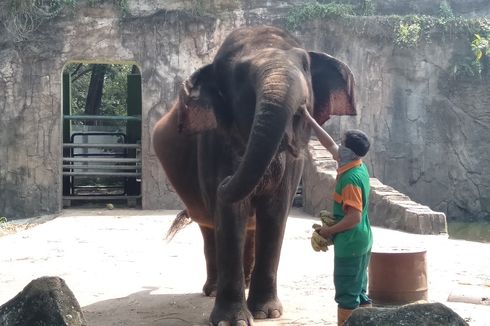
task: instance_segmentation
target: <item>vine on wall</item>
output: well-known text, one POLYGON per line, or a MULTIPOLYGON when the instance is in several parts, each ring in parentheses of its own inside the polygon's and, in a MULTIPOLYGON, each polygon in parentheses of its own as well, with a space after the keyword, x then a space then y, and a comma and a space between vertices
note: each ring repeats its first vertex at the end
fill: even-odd
POLYGON ((317 19, 336 18, 342 18, 347 16, 351 16, 355 15, 353 6, 344 4, 332 3, 323 4, 316 2, 311 3, 300 6, 295 7, 291 10, 286 18, 286 27, 291 30, 294 30, 298 28, 303 24, 308 21, 317 19))
MULTIPOLYGON (((454 76, 460 76, 481 77, 483 73, 490 70, 490 48, 489 44, 490 36, 490 20, 486 18, 469 19, 455 16, 449 3, 445 0, 440 2, 438 16, 418 15, 399 16, 395 15, 385 16, 376 16, 376 9, 373 0, 358 0, 356 5, 323 0, 311 2, 291 9, 286 17, 286 27, 291 30, 298 29, 304 24, 313 20, 334 20, 340 23, 352 24, 352 19, 369 19, 369 22, 383 26, 386 39, 392 39, 395 46, 405 48, 417 47, 421 42, 430 42, 438 38, 441 42, 448 38, 463 37, 468 38, 468 50, 469 56, 457 59, 452 72, 454 76)), ((27 40, 31 33, 37 30, 41 24, 49 21, 57 16, 64 10, 72 11, 81 3, 87 1, 90 6, 95 7, 105 2, 112 3, 121 10, 121 15, 125 16, 129 12, 128 0, 5 0, 0 2, 0 20, 13 41, 20 42, 27 40)), ((192 0, 192 13, 198 17, 205 12, 204 0, 192 0)), ((364 24, 362 33, 369 33, 369 24, 364 24)))
POLYGON ((463 38, 468 39, 468 52, 471 56, 457 59, 453 70, 453 76, 480 77, 490 69, 489 59, 490 55, 490 21, 487 17, 473 18, 456 17, 447 1, 440 1, 438 16, 422 15, 401 15, 376 16, 376 10, 370 0, 361 0, 357 6, 337 3, 336 2, 322 3, 316 1, 292 8, 286 18, 286 27, 291 30, 295 30, 313 20, 329 20, 353 26, 353 20, 365 20, 361 30, 356 32, 369 34, 369 24, 376 24, 384 26, 385 35, 376 34, 376 37, 384 37, 392 40, 394 45, 401 48, 415 48, 422 42, 429 43, 435 41, 443 42, 448 39, 463 38), (367 21, 361 16, 370 16, 367 21))
MULTIPOLYGON (((65 9, 73 10, 82 0, 6 0, 0 2, 0 20, 8 33, 14 42, 21 42, 28 39, 30 34, 38 29, 40 25, 56 17, 65 9)), ((123 15, 127 14, 128 10, 128 0, 88 0, 89 6, 95 6, 106 1, 111 2, 121 9, 123 15)))
POLYGON ((475 68, 474 71, 476 71, 477 75, 480 76, 482 75, 484 71, 488 71, 490 68, 490 28, 489 30, 483 31, 482 34, 475 34, 475 38, 471 44, 471 48, 475 56, 474 64, 475 68))
POLYGON ((73 0, 60 0, 56 1, 44 0, 8 0, 0 3, 0 18, 6 30, 10 35, 15 43, 27 39, 28 35, 37 29, 42 23, 55 17, 59 14, 64 6, 68 4, 73 5, 73 0))

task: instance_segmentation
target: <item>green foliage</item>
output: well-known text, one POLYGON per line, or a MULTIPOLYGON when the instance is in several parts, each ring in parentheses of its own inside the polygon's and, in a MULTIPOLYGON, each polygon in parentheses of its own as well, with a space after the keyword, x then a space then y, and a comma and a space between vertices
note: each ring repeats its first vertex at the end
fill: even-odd
POLYGON ((376 6, 373 0, 362 0, 359 7, 357 11, 361 16, 371 16, 375 14, 376 12, 376 6))
POLYGON ((471 30, 474 32, 470 46, 473 56, 467 56, 463 58, 457 58, 456 62, 453 67, 452 76, 457 79, 463 78, 480 79, 482 78, 484 74, 490 70, 490 21, 487 19, 481 19, 475 24, 471 30))
POLYGON ((443 18, 454 18, 454 14, 450 5, 447 1, 443 0, 445 1, 441 1, 439 8, 439 16, 443 18))
MULTIPOLYGON (((99 115, 127 115, 127 75, 131 73, 132 65, 112 64, 108 64, 105 75, 103 91, 99 115)), ((65 69, 72 75, 72 83, 71 87, 72 95, 72 115, 81 115, 85 113, 86 100, 89 88, 93 64, 69 63, 65 69)), ((119 121, 110 121, 103 124, 120 125, 125 123, 119 121)), ((75 124, 83 124, 83 121, 74 121, 75 124)))
POLYGON ((477 79, 481 78, 481 73, 482 75, 483 68, 480 62, 473 59, 473 57, 465 57, 459 59, 453 66, 451 74, 454 79, 460 79, 464 78, 477 79))
POLYGON ((472 63, 471 67, 473 67, 473 75, 481 77, 484 70, 488 69, 490 58, 490 31, 482 35, 475 33, 475 37, 471 44, 471 49, 474 54, 474 59, 472 63))
POLYGON ((117 65, 111 64, 108 68, 106 75, 106 81, 102 98, 102 106, 104 110, 104 115, 127 115, 127 105, 126 101, 127 97, 127 75, 131 73, 131 69, 132 65, 117 65))
POLYGON ((480 34, 475 34, 475 37, 471 44, 471 48, 473 52, 475 55, 475 60, 477 61, 481 61, 485 56, 489 56, 490 54, 490 47, 489 38, 490 34, 488 34, 484 36, 478 35, 480 34))
POLYGON ((354 15, 354 10, 353 6, 349 5, 342 4, 336 3, 331 3, 323 4, 316 2, 312 3, 299 6, 294 8, 290 10, 286 18, 286 27, 291 30, 297 29, 299 27, 304 23, 315 19, 336 18, 340 18, 345 17, 350 15, 354 15))
POLYGON ((393 26, 393 41, 395 45, 402 47, 415 47, 422 41, 429 43, 435 40, 444 41, 448 39, 461 38, 472 38, 474 34, 478 34, 490 24, 487 18, 470 19, 459 17, 452 17, 452 18, 421 15, 412 15, 410 16, 398 16, 378 17, 377 20, 380 24, 385 20, 389 21, 393 26))
POLYGON ((8 223, 7 222, 7 218, 5 217, 0 217, 0 224, 8 223))
POLYGON ((419 41, 421 34, 422 29, 419 21, 415 21, 409 22, 400 21, 399 26, 396 27, 395 34, 394 43, 401 47, 411 47, 416 46, 419 41))
POLYGON ((457 34, 464 34, 469 27, 468 20, 459 18, 447 18, 422 15, 412 15, 408 16, 394 16, 394 18, 397 23, 394 28, 394 44, 400 47, 416 47, 423 39, 427 42, 431 42, 433 38, 438 37, 443 38, 450 37, 457 34))
POLYGON ((490 69, 490 20, 486 18, 470 19, 446 15, 445 17, 423 16, 409 16, 399 17, 398 25, 395 27, 394 44, 399 47, 415 47, 423 40, 426 42, 430 42, 437 37, 443 41, 448 38, 458 37, 459 38, 468 38, 469 48, 468 55, 457 57, 451 73, 456 78, 464 77, 475 78, 481 78, 484 73, 490 69), (469 55, 473 52, 473 56, 469 55))
MULTIPOLYGON (((358 6, 354 7, 350 5, 341 4, 327 0, 316 1, 291 9, 286 18, 286 27, 291 30, 297 29, 304 24, 313 20, 333 20, 337 23, 347 25, 359 36, 363 35, 384 40, 393 40, 394 45, 400 48, 411 48, 419 46, 422 42, 429 43, 434 41, 443 42, 449 39, 468 39, 468 53, 456 57, 452 72, 453 76, 464 76, 472 78, 481 77, 486 71, 490 71, 490 21, 488 17, 468 18, 455 16, 448 1, 444 0, 439 3, 439 12, 437 16, 421 15, 407 15, 373 16, 376 10, 372 0, 361 0, 358 6), (373 24, 378 24, 381 28, 369 28, 373 24), (372 16, 368 19, 359 16, 372 16)), ((412 8, 415 13, 417 8, 412 8)))

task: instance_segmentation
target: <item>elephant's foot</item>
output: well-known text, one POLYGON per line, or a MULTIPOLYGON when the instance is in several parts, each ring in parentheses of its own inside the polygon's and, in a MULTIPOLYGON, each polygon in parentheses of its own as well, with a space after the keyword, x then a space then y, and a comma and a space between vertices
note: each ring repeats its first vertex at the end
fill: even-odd
POLYGON ((216 297, 217 289, 216 280, 212 280, 208 279, 204 285, 203 288, 203 293, 205 296, 212 297, 216 297))
POLYGON ((210 326, 249 326, 253 325, 253 318, 245 303, 227 303, 220 304, 216 303, 210 317, 210 326))
POLYGON ((263 300, 255 299, 249 297, 248 302, 248 307, 252 314, 255 319, 266 319, 277 318, 281 317, 282 313, 283 313, 283 309, 282 305, 280 301, 277 297, 267 300, 263 300))

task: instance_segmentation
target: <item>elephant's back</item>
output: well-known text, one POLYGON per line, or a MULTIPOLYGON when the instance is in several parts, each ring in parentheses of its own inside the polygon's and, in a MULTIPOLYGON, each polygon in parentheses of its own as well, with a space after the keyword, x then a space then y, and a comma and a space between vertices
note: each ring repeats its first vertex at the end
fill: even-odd
POLYGON ((226 61, 233 61, 233 58, 240 58, 251 55, 261 50, 270 48, 286 50, 297 47, 300 47, 300 42, 293 36, 287 32, 272 26, 253 26, 239 28, 231 32, 227 37, 216 54, 215 62, 226 61))

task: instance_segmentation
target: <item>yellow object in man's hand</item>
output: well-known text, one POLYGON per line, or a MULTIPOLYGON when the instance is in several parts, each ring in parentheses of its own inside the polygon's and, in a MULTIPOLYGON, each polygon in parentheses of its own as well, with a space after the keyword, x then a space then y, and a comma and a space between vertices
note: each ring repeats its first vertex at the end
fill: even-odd
POLYGON ((313 249, 318 252, 321 251, 327 252, 329 245, 333 245, 333 242, 331 238, 325 238, 319 234, 319 230, 323 227, 333 226, 336 222, 330 213, 324 209, 320 213, 320 220, 322 221, 322 225, 317 224, 313 224, 312 227, 314 231, 311 238, 311 244, 313 249))
POLYGON ((328 240, 324 238, 316 231, 314 231, 311 238, 311 245, 313 249, 313 250, 317 252, 322 251, 326 252, 328 249, 328 240))
POLYGON ((323 226, 331 226, 335 224, 336 222, 336 221, 331 214, 331 213, 325 210, 321 210, 323 211, 320 211, 320 219, 322 222, 323 226))

